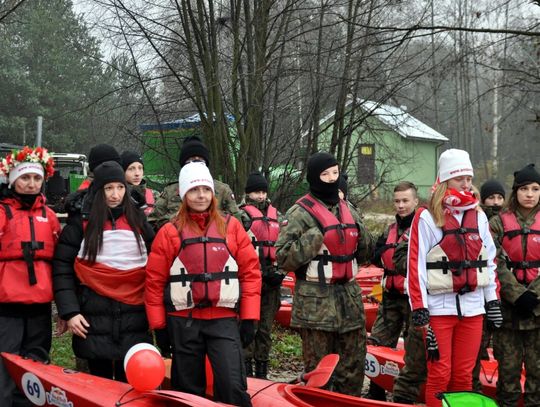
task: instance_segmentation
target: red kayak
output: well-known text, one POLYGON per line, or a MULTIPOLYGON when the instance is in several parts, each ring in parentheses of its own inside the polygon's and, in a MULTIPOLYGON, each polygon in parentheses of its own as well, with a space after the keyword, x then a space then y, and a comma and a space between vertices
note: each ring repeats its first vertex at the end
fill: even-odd
MULTIPOLYGON (((399 374, 400 369, 404 366, 403 358, 405 353, 404 349, 396 349, 385 347, 368 345, 365 366, 365 374, 374 382, 387 391, 392 392, 395 377, 399 374)), ((498 376, 498 365, 496 360, 493 359, 489 360, 482 360, 481 365, 480 380, 483 386, 482 393, 492 398, 496 398, 496 384, 498 376)), ((522 394, 524 390, 525 377, 523 373, 521 378, 522 394)), ((521 396, 519 406, 523 406, 523 399, 521 396)), ((422 389, 421 394, 422 396, 420 401, 423 401, 423 396, 424 390, 422 389)))
POLYGON ((216 403, 210 400, 182 392, 157 390, 148 392, 139 392, 135 390, 128 384, 103 378, 30 359, 26 359, 14 354, 2 353, 5 366, 18 387, 33 404, 40 406, 46 405, 72 407, 113 407, 123 405, 127 407, 194 407, 199 406, 203 407, 224 406, 227 404, 216 403))
MULTIPOLYGON (((276 315, 275 320, 282 326, 286 327, 290 327, 291 316, 292 308, 292 303, 286 300, 282 300, 281 305, 276 315)), ((367 302, 363 302, 366 319, 366 330, 370 332, 377 315, 378 305, 377 303, 367 302)))
POLYGON ((298 406, 303 407, 400 407, 405 407, 406 405, 402 404, 378 401, 355 397, 311 387, 303 386, 292 384, 279 383, 253 378, 248 378, 248 391, 252 398, 252 403, 254 407, 298 406))
MULTIPOLYGON (((363 296, 371 293, 373 287, 381 282, 384 271, 382 268, 371 265, 367 267, 360 267, 355 277, 358 284, 361 287, 363 296)), ((285 277, 282 283, 282 296, 292 297, 294 293, 295 281, 295 276, 294 272, 289 272, 285 277)))

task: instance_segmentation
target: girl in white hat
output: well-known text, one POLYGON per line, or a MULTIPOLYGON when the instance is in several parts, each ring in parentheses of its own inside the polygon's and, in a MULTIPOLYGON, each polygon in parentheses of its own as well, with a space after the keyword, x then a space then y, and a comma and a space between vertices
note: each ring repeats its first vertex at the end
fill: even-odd
POLYGON ((472 184, 473 170, 469 155, 466 151, 451 148, 440 155, 437 181, 427 209, 419 209, 411 227, 408 258, 408 277, 407 288, 411 305, 413 325, 425 331, 428 365, 428 373, 425 398, 427 406, 442 406, 437 394, 444 391, 472 390, 472 372, 481 342, 483 315, 487 312, 488 321, 497 327, 501 325, 502 319, 497 291, 494 259, 497 251, 490 233, 487 217, 478 207, 479 201, 472 184))
POLYGON ((261 274, 258 257, 252 246, 250 237, 237 219, 219 212, 212 176, 206 166, 198 161, 183 165, 179 177, 179 191, 182 202, 176 216, 159 230, 153 244, 146 270, 145 304, 150 326, 155 331, 157 343, 163 353, 172 353, 171 382, 173 389, 204 396, 206 388, 206 356, 212 366, 214 381, 214 400, 244 407, 250 407, 251 403, 247 388, 242 349, 253 341, 255 334, 255 321, 259 319, 260 311, 261 274))

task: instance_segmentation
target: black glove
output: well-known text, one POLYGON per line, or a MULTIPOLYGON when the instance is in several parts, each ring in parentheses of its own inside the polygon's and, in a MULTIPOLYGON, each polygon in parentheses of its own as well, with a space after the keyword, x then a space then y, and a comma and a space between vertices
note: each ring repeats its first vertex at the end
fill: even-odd
POLYGON ((267 275, 263 275, 263 282, 270 287, 279 287, 281 284, 285 276, 284 274, 278 272, 274 272, 267 275))
POLYGON ((171 357, 172 348, 170 338, 167 329, 155 329, 154 332, 157 346, 158 346, 163 357, 171 357))
POLYGON ((241 341, 244 348, 250 345, 253 341, 255 337, 255 327, 254 320, 241 320, 239 329, 241 341))
POLYGON ((420 308, 413 311, 412 312, 412 321, 414 326, 417 327, 422 327, 429 324, 429 313, 428 309, 424 308, 420 308))
POLYGON ((487 303, 485 307, 486 311, 486 317, 490 328, 499 328, 502 326, 503 320, 501 309, 500 301, 496 300, 492 300, 487 303))
POLYGON ((516 310, 522 317, 527 318, 532 316, 534 309, 540 302, 537 296, 534 292, 527 290, 515 301, 514 306, 516 310))
POLYGON ((428 326, 425 342, 426 342, 427 360, 433 362, 438 361, 440 357, 438 345, 436 338, 431 326, 428 326))

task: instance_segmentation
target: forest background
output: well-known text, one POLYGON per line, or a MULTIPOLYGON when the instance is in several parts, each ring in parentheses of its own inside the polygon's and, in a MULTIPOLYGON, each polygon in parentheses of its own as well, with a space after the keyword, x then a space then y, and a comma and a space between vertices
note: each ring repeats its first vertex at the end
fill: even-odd
MULTIPOLYGON (((321 132, 320 119, 335 110, 329 147, 343 165, 362 141, 350 138, 353 130, 362 127, 369 112, 360 109, 361 99, 399 106, 451 139, 442 149, 453 147, 469 150, 480 181, 495 176, 509 184, 514 170, 536 160, 540 145, 538 134, 540 123, 540 2, 524 0, 108 0, 4 0, 0 4, 0 142, 33 143, 37 116, 44 116, 44 144, 53 151, 87 153, 91 145, 108 141, 120 150, 146 148, 138 125, 145 123, 159 123, 201 114, 201 131, 211 151, 212 171, 241 194, 247 174, 254 169, 268 170, 279 165, 302 171, 306 158, 316 150, 321 132), (222 153, 228 144, 234 157, 222 153), (232 131, 226 118, 233 115, 232 131)), ((284 201, 296 183, 283 176, 277 189, 284 201)))

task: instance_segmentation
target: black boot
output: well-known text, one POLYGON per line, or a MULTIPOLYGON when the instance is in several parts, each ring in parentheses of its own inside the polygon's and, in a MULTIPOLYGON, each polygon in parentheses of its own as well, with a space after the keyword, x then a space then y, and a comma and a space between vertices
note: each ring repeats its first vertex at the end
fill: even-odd
POLYGON ((366 396, 366 398, 373 400, 384 401, 386 401, 386 394, 384 389, 372 381, 371 380, 369 390, 366 396))
POLYGON ((245 363, 246 376, 249 377, 253 377, 253 364, 252 359, 245 359, 244 363, 245 363))
POLYGON ((255 377, 258 378, 263 379, 267 379, 268 362, 266 361, 257 361, 256 359, 255 364, 255 377))

